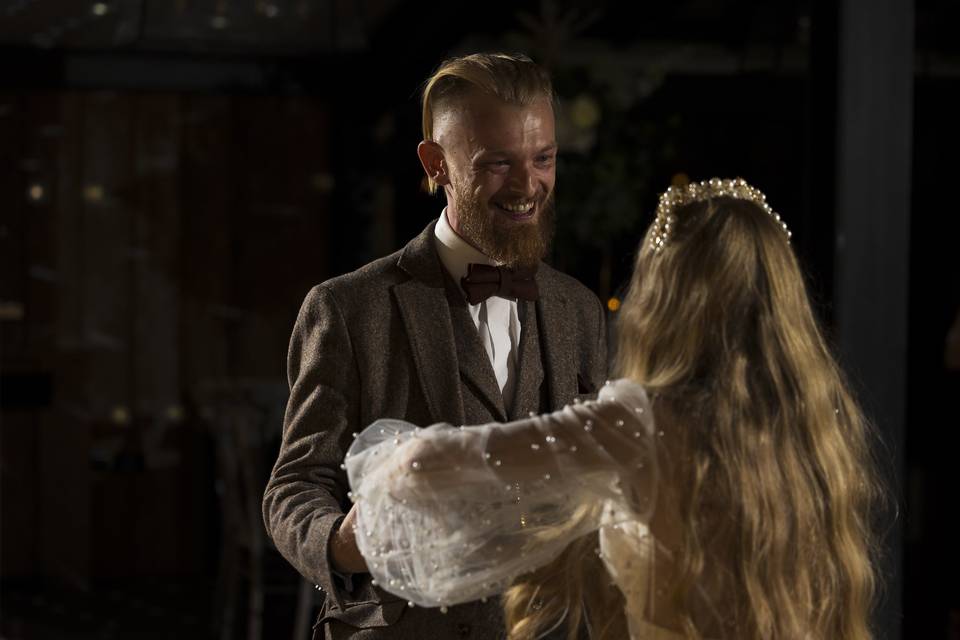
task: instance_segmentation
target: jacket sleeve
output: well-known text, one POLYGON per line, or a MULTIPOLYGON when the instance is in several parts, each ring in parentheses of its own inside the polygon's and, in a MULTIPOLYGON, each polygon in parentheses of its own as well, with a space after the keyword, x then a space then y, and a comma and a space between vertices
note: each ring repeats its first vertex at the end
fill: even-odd
POLYGON ((606 320, 606 312, 602 303, 597 299, 597 329, 595 354, 591 361, 592 374, 595 386, 598 390, 602 387, 609 376, 610 369, 608 359, 608 334, 606 320))
POLYGON ((329 560, 328 546, 331 533, 348 506, 346 475, 340 466, 358 420, 358 377, 349 331, 332 293, 321 284, 308 294, 300 310, 290 341, 288 356, 288 380, 290 393, 285 415, 281 447, 263 497, 263 516, 267 531, 280 553, 305 577, 319 586, 330 599, 341 600, 329 560))
POLYGON ((606 321, 606 313, 603 306, 597 298, 591 294, 592 304, 589 311, 584 311, 585 320, 584 325, 585 329, 580 338, 579 345, 578 395, 583 398, 594 397, 604 385, 609 376, 608 359, 608 339, 606 321))

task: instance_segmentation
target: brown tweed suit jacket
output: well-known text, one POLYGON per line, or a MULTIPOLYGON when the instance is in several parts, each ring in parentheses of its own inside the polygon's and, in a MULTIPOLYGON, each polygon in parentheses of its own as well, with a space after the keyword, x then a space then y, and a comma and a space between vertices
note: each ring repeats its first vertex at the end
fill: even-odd
POLYGON ((537 273, 540 300, 520 304, 521 334, 518 385, 512 411, 506 411, 496 380, 462 295, 442 266, 434 245, 434 221, 402 250, 312 288, 305 299, 292 334, 288 357, 289 396, 281 448, 264 496, 263 511, 266 527, 278 550, 302 574, 321 588, 324 599, 314 638, 502 638, 504 629, 499 605, 494 599, 452 607, 446 615, 432 609, 408 608, 405 602, 371 584, 368 574, 354 575, 349 592, 341 578, 333 574, 328 559, 328 539, 349 506, 346 477, 340 466, 353 434, 378 418, 399 418, 421 425, 437 423, 470 424, 513 419, 532 411, 556 410, 578 397, 597 393, 606 373, 606 342, 604 312, 595 295, 573 279, 543 264, 537 273))

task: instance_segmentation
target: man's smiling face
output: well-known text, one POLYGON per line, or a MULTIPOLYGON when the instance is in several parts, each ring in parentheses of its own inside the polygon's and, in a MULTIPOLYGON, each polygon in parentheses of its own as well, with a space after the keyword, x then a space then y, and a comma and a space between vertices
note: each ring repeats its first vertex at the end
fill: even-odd
POLYGON ((533 265, 545 255, 553 229, 553 197, 557 150, 552 102, 545 96, 528 105, 513 105, 475 91, 460 99, 438 118, 438 142, 443 150, 450 182, 445 187, 448 202, 447 216, 452 228, 469 242, 498 262, 511 265, 533 265))

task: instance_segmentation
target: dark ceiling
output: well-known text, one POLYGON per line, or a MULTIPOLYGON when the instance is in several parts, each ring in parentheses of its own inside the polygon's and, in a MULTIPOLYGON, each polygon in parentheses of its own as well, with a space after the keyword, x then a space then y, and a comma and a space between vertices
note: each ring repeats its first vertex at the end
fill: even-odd
MULTIPOLYGON (((446 40, 449 32, 470 33, 552 30, 554 34, 575 31, 590 36, 625 43, 647 40, 688 41, 738 44, 791 42, 803 38, 810 25, 810 16, 821 7, 834 7, 837 3, 827 0, 779 0, 773 3, 756 0, 678 0, 671 2, 617 2, 613 0, 496 0, 441 4, 395 0, 0 0, 0 44, 65 49, 99 50, 123 48, 144 51, 297 55, 357 51, 402 43, 416 46, 419 40, 446 40)), ((920 0, 915 3, 918 48, 946 52, 960 51, 956 28, 960 15, 960 4, 954 0, 920 0)))
MULTIPOLYGON (((364 64, 375 69, 409 67, 421 76, 444 55, 494 47, 527 51, 550 68, 552 58, 589 57, 593 65, 652 63, 676 72, 723 74, 758 68, 791 72, 806 70, 812 38, 835 39, 839 8, 836 0, 677 0, 659 3, 609 0, 491 0, 468 2, 425 3, 406 0, 0 0, 0 66, 7 66, 0 83, 10 86, 29 84, 48 61, 69 84, 82 86, 91 66, 102 77, 103 58, 88 61, 84 56, 120 55, 138 61, 176 58, 181 66, 201 64, 210 57, 220 65, 231 59, 301 59, 332 73, 348 64, 364 64)), ((960 6, 956 0, 916 0, 917 73, 960 78, 960 39, 956 35, 960 6)), ((169 72, 179 78, 185 75, 179 66, 169 72)), ((244 85, 230 77, 223 84, 244 85)), ((263 81, 255 79, 246 84, 259 85, 263 81)))
POLYGON ((317 52, 362 50, 368 46, 370 34, 378 29, 382 20, 399 4, 399 0, 365 0, 361 2, 346 0, 4 0, 0 14, 0 43, 41 47, 92 50, 117 49, 176 52, 303 54, 317 52))

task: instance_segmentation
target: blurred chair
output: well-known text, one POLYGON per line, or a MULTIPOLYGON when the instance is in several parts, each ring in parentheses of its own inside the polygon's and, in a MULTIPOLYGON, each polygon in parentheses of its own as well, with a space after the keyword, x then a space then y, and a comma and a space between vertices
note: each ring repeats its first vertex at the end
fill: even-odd
POLYGON ((217 492, 221 503, 222 523, 216 604, 213 619, 217 635, 223 640, 234 640, 240 590, 243 584, 247 585, 246 627, 248 640, 262 640, 264 604, 266 593, 296 593, 296 610, 292 640, 306 640, 311 629, 311 614, 316 603, 314 586, 302 577, 295 584, 270 582, 266 566, 269 555, 280 556, 267 536, 262 518, 261 501, 268 473, 267 446, 269 433, 279 429, 275 400, 270 400, 270 393, 257 393, 256 383, 233 383, 216 384, 209 392, 210 426, 216 444, 217 492))

